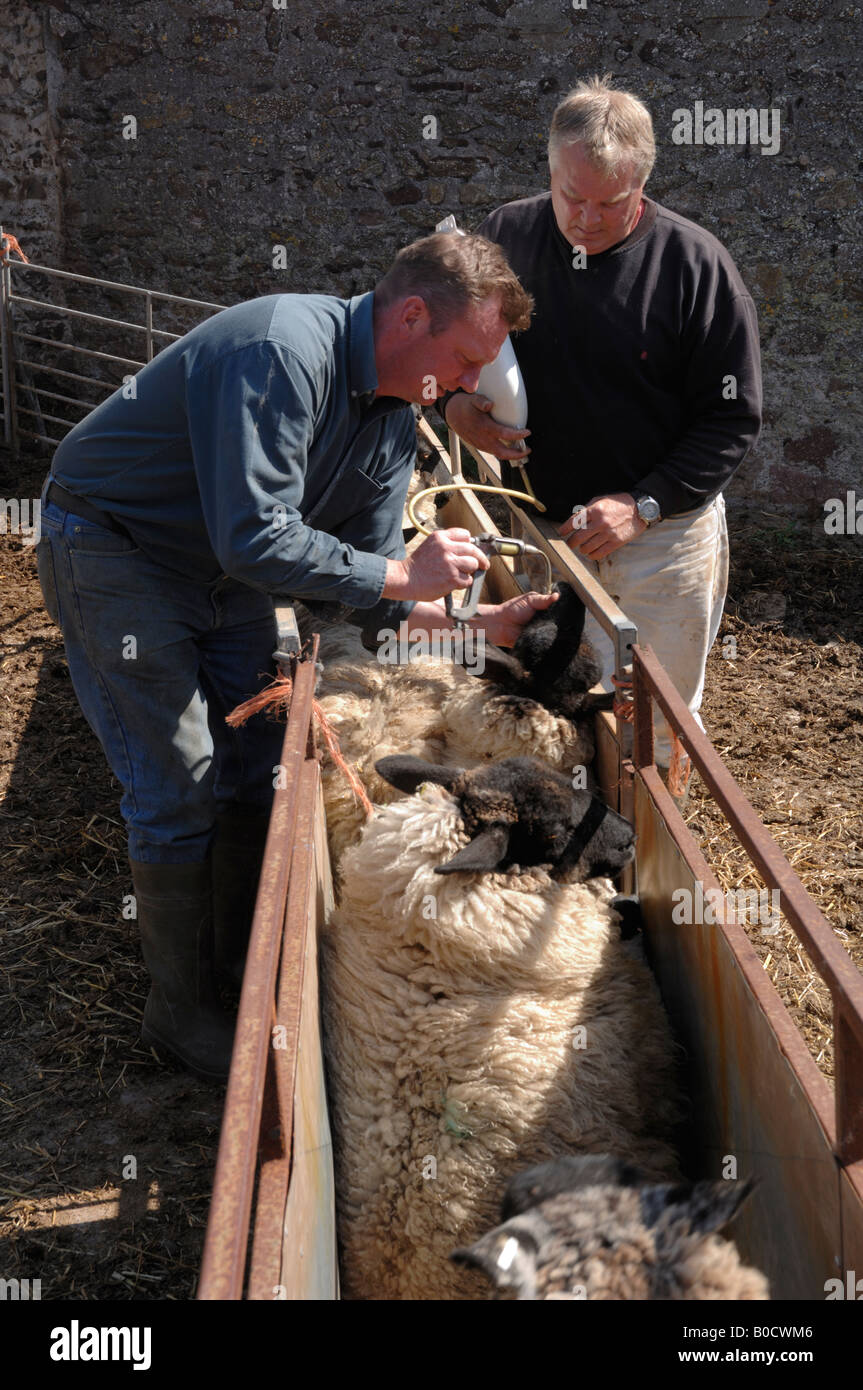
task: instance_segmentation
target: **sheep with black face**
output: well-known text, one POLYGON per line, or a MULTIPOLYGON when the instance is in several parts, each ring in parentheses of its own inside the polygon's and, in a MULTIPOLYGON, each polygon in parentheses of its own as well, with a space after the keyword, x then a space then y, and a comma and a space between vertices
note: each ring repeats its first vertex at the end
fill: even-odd
POLYGON ((515 1177, 506 1188, 501 1209, 502 1223, 470 1246, 452 1252, 454 1262, 484 1271, 499 1297, 523 1300, 577 1299, 600 1300, 768 1300, 768 1283, 760 1272, 743 1264, 734 1245, 717 1233, 731 1221, 752 1190, 752 1181, 712 1181, 654 1184, 634 1165, 607 1156, 565 1157, 537 1166, 515 1177))
POLYGON ((592 727, 595 711, 610 708, 611 696, 592 689, 600 680, 601 666, 591 645, 583 635, 586 607, 568 583, 557 584, 558 601, 550 608, 536 615, 525 627, 511 652, 487 646, 483 666, 475 671, 480 683, 459 681, 443 707, 447 760, 472 764, 488 758, 504 758, 522 754, 534 756, 563 772, 591 763, 594 751, 592 727))
MULTIPOLYGON (((594 710, 607 704, 608 696, 589 693, 600 672, 590 645, 583 640, 584 606, 568 586, 562 585, 557 604, 528 623, 511 654, 485 644, 469 669, 425 655, 407 665, 384 664, 363 648, 358 629, 342 624, 322 627, 320 654, 324 670, 318 699, 339 739, 344 757, 356 768, 373 802, 383 804, 394 798, 395 789, 378 774, 375 764, 382 754, 399 749, 439 763, 469 767, 491 760, 527 754, 561 771, 590 765, 593 755, 592 717, 594 710)), ((324 762, 324 793, 332 858, 337 871, 343 851, 359 836, 365 818, 341 772, 324 762)), ((313 625, 300 613, 302 632, 313 625)))
POLYGON ((470 1245, 494 1224, 506 1180, 520 1168, 552 1159, 563 1149, 579 1154, 617 1153, 657 1181, 678 1176, 670 1135, 679 1113, 674 1047, 651 975, 622 946, 609 877, 633 855, 632 829, 586 792, 573 792, 566 779, 528 758, 466 771, 392 757, 380 769, 411 795, 381 808, 343 860, 343 897, 322 938, 324 1029, 335 1147, 344 1292, 362 1298, 483 1298, 488 1289, 478 1271, 455 1267, 448 1258, 454 1246, 470 1245))
POLYGON ((512 758, 467 770, 427 763, 413 756, 392 756, 377 761, 377 772, 397 789, 412 794, 425 782, 442 785, 456 797, 470 842, 447 863, 436 867, 436 873, 503 871, 510 867, 546 866, 554 877, 615 875, 634 858, 635 835, 630 824, 590 792, 574 788, 570 779, 527 757, 512 758))

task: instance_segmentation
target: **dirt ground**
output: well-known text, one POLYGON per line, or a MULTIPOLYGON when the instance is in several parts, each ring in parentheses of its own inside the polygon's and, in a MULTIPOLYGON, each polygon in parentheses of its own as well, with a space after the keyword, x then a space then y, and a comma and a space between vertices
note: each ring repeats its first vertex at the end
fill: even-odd
MULTIPOLYGON (((123 918, 124 896, 132 893, 116 784, 73 696, 59 632, 44 612, 32 548, 12 536, 0 536, 0 995, 0 1234, 3 1277, 41 1278, 41 1299, 188 1299, 195 1296, 225 1089, 208 1086, 155 1060, 137 1040, 148 986, 134 922, 123 918)), ((0 496, 38 496, 46 466, 23 464, 1 473, 0 496)))
MULTIPOLYGON (((716 749, 856 964, 863 968, 863 562, 863 538, 855 536, 812 539, 814 532, 768 517, 732 531, 732 567, 728 600, 720 634, 709 659, 702 717, 716 749)), ((759 924, 746 928, 750 939, 825 1077, 833 1078, 831 997, 783 917, 778 934, 764 935, 759 924)), ((759 888, 763 885, 701 780, 695 777, 684 817, 725 889, 759 888)))
MULTIPOLYGON (((0 1036, 0 1233, 3 1277, 41 1278, 43 1299, 187 1300, 195 1294, 224 1094, 156 1061, 137 1041, 147 985, 134 924, 122 915, 131 886, 115 785, 73 695, 59 634, 43 611, 33 551, 17 537, 0 535, 0 1036)), ((813 539, 776 519, 757 519, 734 533, 730 598, 722 632, 709 664, 704 718, 716 746, 858 964, 863 962, 860 897, 863 862, 863 585, 859 538, 813 539)), ((832 1073, 829 1001, 785 926, 775 938, 752 938, 826 1076, 832 1073)), ((751 885, 713 800, 696 784, 685 815, 726 888, 751 885)), ((44 462, 0 463, 0 494, 38 497, 44 462)))

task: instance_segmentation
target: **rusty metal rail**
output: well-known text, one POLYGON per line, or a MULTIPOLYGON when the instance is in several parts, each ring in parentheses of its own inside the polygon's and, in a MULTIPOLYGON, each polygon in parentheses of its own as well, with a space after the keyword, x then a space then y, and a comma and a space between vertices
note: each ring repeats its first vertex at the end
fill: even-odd
POLYGON ((741 844, 769 888, 778 888, 783 912, 831 993, 834 1017, 834 1046, 836 1065, 835 1119, 829 1126, 840 1162, 847 1166, 863 1162, 863 977, 772 837, 726 768, 649 646, 633 647, 635 721, 633 760, 674 841, 691 863, 696 863, 703 883, 706 864, 654 764, 652 699, 656 701, 735 832, 741 844))
POLYGON ((243 1298, 256 1172, 258 1185, 247 1297, 272 1298, 280 1279, 282 1225, 290 1178, 300 1008, 308 918, 307 905, 319 773, 312 721, 317 637, 307 659, 293 662, 294 687, 282 754, 283 779, 275 793, 241 997, 198 1294, 198 1300, 234 1300, 243 1298))

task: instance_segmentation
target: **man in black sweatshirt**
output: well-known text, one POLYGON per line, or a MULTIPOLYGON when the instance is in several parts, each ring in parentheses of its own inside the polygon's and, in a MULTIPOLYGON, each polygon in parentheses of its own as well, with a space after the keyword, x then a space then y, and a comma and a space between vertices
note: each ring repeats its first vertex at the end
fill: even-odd
MULTIPOLYGON (((478 230, 502 246, 513 269, 537 302, 532 324, 513 341, 527 391, 530 430, 516 431, 494 423, 487 398, 459 393, 446 399, 446 420, 465 440, 504 459, 526 458, 519 441, 531 436, 526 460, 529 479, 559 530, 636 625, 642 642, 651 644, 697 718, 707 656, 719 627, 727 581, 727 538, 722 491, 758 436, 761 406, 760 358, 755 307, 729 255, 711 234, 642 194, 656 155, 650 114, 639 100, 594 78, 571 91, 554 113, 549 142, 551 192, 508 204, 489 215, 478 230)), ((605 659, 604 684, 614 666, 610 644, 594 623, 589 632, 605 659)), ((657 763, 668 765, 671 737, 660 721, 656 742, 657 763)))

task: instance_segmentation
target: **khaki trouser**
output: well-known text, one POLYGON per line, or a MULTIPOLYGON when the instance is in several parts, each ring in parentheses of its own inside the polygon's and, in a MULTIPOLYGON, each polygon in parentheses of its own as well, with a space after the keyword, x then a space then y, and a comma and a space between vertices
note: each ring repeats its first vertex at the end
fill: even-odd
MULTIPOLYGON (((724 500, 721 495, 696 511, 655 523, 632 541, 598 562, 578 556, 636 627, 640 643, 651 646, 702 729, 700 713, 707 657, 719 630, 728 582, 728 544, 724 500)), ((614 667, 614 646, 589 612, 584 629, 603 665, 602 687, 611 692, 614 667)), ((668 768, 671 752, 671 731, 654 703, 655 764, 668 768)), ((523 564, 532 584, 539 585, 545 567, 529 558, 523 564)), ((513 534, 522 529, 513 521, 513 534)))
MULTIPOLYGON (((655 523, 633 540, 597 563, 584 558, 584 563, 637 628, 640 645, 650 645, 702 729, 700 714, 707 657, 719 630, 728 583, 728 544, 724 501, 721 494, 702 509, 655 523)), ((603 665, 602 687, 610 691, 614 659, 612 644, 589 612, 584 632, 595 647, 603 665)), ((671 734, 660 711, 654 704, 655 760, 658 766, 668 767, 671 749, 671 734)))

